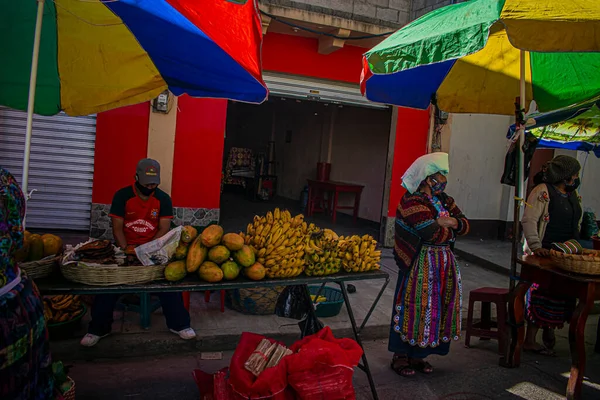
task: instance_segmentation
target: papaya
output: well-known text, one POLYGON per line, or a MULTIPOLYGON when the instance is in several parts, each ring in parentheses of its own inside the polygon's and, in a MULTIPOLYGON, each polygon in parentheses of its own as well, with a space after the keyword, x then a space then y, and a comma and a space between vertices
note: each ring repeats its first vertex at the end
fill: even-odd
POLYGON ((244 244, 244 240, 239 234, 233 233, 228 233, 223 236, 222 240, 222 244, 226 246, 230 251, 236 251, 240 250, 243 246, 244 244))
POLYGON ((266 272, 265 268, 259 263, 254 263, 253 265, 249 267, 244 269, 244 275, 250 279, 256 281, 264 279, 266 272))
POLYGON ((220 265, 221 264, 229 259, 230 255, 230 251, 225 246, 219 245, 210 249, 208 253, 208 259, 213 262, 220 265))
POLYGON ((235 262, 231 261, 227 261, 221 265, 221 268, 223 272, 224 278, 226 280, 233 280, 237 278, 240 272, 240 268, 235 262))
POLYGON ((189 246, 184 243, 180 243, 176 249, 175 251, 175 255, 174 256, 175 260, 184 260, 187 258, 189 246))
POLYGON ((178 281, 182 279, 186 276, 186 265, 185 261, 176 261, 167 265, 164 271, 165 276, 166 280, 171 281, 178 281))
POLYGON ((240 249, 233 254, 233 258, 236 263, 246 268, 252 266, 255 262, 255 255, 253 250, 249 246, 245 245, 240 249))
POLYGON ((192 273, 197 271, 201 264, 206 260, 208 249, 203 245, 201 240, 201 236, 198 236, 194 242, 190 245, 188 249, 186 267, 188 272, 192 273))
POLYGON ((192 243, 196 238, 198 235, 197 229, 192 226, 184 226, 181 235, 181 242, 188 244, 192 243))
POLYGON ((41 236, 43 242, 44 248, 43 256, 45 257, 60 254, 63 248, 63 242, 61 238, 55 235, 50 234, 46 234, 41 236))
POLYGON ((28 256, 27 261, 37 261, 42 259, 44 255, 44 243, 40 235, 36 234, 32 234, 29 238, 29 252, 28 256))
POLYGON ((201 279, 208 282, 213 283, 219 282, 223 279, 224 275, 222 270, 218 265, 210 261, 205 261, 198 270, 198 274, 201 279))
POLYGON ((224 232, 222 227, 218 225, 211 225, 206 227, 200 236, 202 241, 203 245, 209 248, 213 247, 221 243, 224 232))

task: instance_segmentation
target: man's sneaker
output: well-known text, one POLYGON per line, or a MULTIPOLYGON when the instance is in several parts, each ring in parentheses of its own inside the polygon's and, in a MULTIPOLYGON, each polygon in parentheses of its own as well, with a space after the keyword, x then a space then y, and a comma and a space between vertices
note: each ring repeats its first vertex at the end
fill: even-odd
POLYGON ((100 340, 100 339, 105 337, 109 335, 108 334, 101 336, 96 335, 89 333, 87 333, 82 339, 80 343, 83 346, 88 347, 92 347, 96 345, 100 340))
POLYGON ((175 331, 177 330, 170 329, 170 331, 180 336, 180 338, 185 339, 183 340, 188 340, 196 338, 196 334, 195 331, 191 328, 187 328, 180 331, 175 331))

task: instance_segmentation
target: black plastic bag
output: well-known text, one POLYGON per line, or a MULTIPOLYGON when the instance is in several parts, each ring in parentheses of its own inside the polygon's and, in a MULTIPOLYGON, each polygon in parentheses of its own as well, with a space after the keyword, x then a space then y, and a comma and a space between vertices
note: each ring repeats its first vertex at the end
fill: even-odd
POLYGON ((302 285, 297 285, 295 286, 288 286, 279 296, 275 309, 275 314, 281 317, 290 318, 300 320, 304 319, 309 312, 310 297, 307 302, 307 296, 305 287, 302 285))
MULTIPOLYGON (((517 165, 518 147, 518 143, 513 143, 506 154, 503 174, 501 178, 501 183, 506 185, 515 186, 517 165)), ((523 146, 523 151, 525 158, 525 172, 524 176, 526 180, 529 175, 530 164, 538 144, 540 141, 530 134, 527 134, 525 142, 523 146)))

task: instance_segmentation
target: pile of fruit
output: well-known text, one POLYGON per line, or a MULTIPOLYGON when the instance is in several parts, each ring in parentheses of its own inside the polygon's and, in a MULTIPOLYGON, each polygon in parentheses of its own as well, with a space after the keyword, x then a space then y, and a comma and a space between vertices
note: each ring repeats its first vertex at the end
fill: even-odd
POLYGON ((38 261, 46 257, 55 256, 63 252, 63 242, 61 238, 55 235, 49 234, 40 235, 38 234, 32 234, 28 231, 25 231, 24 236, 23 246, 15 253, 15 257, 18 262, 29 262, 38 261))
POLYGON ((45 296, 43 300, 44 308, 44 316, 47 323, 56 323, 69 321, 76 318, 84 311, 78 295, 56 295, 54 296, 45 296))
POLYGON ((305 251, 306 253, 305 257, 307 266, 305 273, 309 276, 325 276, 337 273, 341 270, 342 264, 342 260, 339 256, 339 238, 337 234, 329 229, 324 229, 326 230, 313 232, 308 239, 308 244, 305 251))
POLYGON ((258 262, 266 267, 266 275, 270 278, 284 278, 295 277, 301 274, 304 270, 305 241, 309 228, 302 214, 292 217, 289 211, 281 211, 275 208, 274 212, 269 212, 263 217, 255 216, 253 223, 248 225, 246 233, 241 233, 246 244, 250 246, 256 255, 258 262))
POLYGON ((377 250, 377 242, 369 235, 359 236, 355 235, 351 237, 340 237, 338 242, 339 250, 338 254, 342 262, 342 266, 346 272, 365 272, 380 269, 379 263, 381 259, 381 251, 377 250))
POLYGON ((175 260, 165 267, 165 278, 170 281, 177 281, 182 279, 189 273, 196 273, 201 280, 213 283, 223 280, 232 280, 237 278, 241 272, 248 278, 254 280, 260 280, 264 278, 266 272, 262 264, 256 262, 255 253, 252 248, 246 245, 243 238, 239 235, 234 233, 224 233, 223 228, 218 225, 210 225, 200 234, 191 226, 184 226, 179 245, 175 253, 175 260))

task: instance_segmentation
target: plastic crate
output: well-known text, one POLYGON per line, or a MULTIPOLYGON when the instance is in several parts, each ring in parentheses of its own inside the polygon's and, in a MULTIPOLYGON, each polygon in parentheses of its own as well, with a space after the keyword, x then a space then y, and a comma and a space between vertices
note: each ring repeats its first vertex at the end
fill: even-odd
MULTIPOLYGON (((316 316, 320 318, 324 318, 331 317, 335 316, 339 314, 344 303, 343 296, 341 290, 325 286, 321 291, 320 296, 324 296, 327 300, 324 302, 317 303, 316 310, 316 316)), ((308 286, 311 295, 316 295, 321 287, 322 286, 308 286)))

